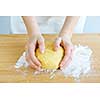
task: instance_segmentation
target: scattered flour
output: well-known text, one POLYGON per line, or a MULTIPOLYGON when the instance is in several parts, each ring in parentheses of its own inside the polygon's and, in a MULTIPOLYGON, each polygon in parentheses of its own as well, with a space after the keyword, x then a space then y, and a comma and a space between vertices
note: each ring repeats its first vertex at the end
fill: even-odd
MULTIPOLYGON (((72 60, 68 66, 64 69, 62 69, 62 74, 63 72, 64 76, 73 76, 74 78, 78 78, 81 76, 79 75, 84 75, 90 71, 91 69, 91 59, 92 51, 88 46, 84 46, 78 45, 79 46, 75 46, 75 48, 73 54, 72 60)), ((20 57, 16 63, 15 68, 19 68, 23 66, 28 67, 29 64, 27 62, 25 58, 25 51, 21 57, 20 57)), ((48 71, 50 70, 42 70, 42 72, 46 73, 50 73, 50 79, 52 79, 55 75, 56 70, 48 71)), ((37 70, 34 74, 34 75, 39 74, 41 74, 41 72, 37 72, 37 70)))
POLYGON ((30 66, 29 65, 26 60, 25 58, 25 54, 27 53, 23 52, 22 56, 19 58, 15 65, 15 68, 19 68, 23 66, 26 67, 30 66))
POLYGON ((87 73, 91 70, 91 59, 92 51, 88 46, 84 46, 78 45, 80 46, 75 46, 75 51, 74 49, 72 60, 70 64, 64 69, 62 71, 66 77, 67 76, 69 75, 72 76, 76 78, 79 78, 82 73, 83 75, 87 73))

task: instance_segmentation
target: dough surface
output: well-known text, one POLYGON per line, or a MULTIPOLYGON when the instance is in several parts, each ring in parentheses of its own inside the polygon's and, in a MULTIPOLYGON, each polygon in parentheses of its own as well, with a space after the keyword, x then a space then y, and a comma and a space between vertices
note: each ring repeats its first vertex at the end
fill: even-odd
POLYGON ((60 61, 62 60, 64 51, 62 47, 58 47, 60 48, 56 51, 55 52, 53 47, 54 43, 53 45, 54 42, 50 40, 46 40, 45 43, 45 52, 44 53, 40 53, 40 51, 38 48, 36 51, 36 56, 39 60, 41 62, 43 70, 44 69, 57 69, 59 66, 60 61))

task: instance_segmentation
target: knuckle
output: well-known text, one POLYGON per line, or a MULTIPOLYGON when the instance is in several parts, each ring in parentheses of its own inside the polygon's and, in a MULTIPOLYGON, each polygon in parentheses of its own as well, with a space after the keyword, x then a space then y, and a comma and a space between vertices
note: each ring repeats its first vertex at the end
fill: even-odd
POLYGON ((38 61, 34 55, 33 59, 33 63, 39 64, 38 63, 38 61))

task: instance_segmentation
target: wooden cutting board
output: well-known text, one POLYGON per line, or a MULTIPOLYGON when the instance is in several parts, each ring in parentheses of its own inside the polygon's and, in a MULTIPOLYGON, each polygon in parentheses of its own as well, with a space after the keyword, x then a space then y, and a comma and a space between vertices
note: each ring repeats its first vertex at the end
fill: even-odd
MULTIPOLYGON (((72 38, 73 44, 75 44, 88 45, 93 51, 93 59, 92 66, 93 64, 92 70, 88 75, 82 76, 81 76, 80 80, 75 80, 71 77, 67 77, 65 78, 62 74, 58 73, 56 73, 56 76, 52 79, 49 78, 50 75, 48 74, 43 74, 35 76, 33 74, 33 69, 30 68, 26 69, 17 70, 14 68, 14 64, 15 64, 17 60, 23 52, 24 50, 25 44, 27 40, 27 35, 23 35, 21 34, 19 35, 0 35, 0 82, 41 82, 60 82, 64 83, 71 82, 100 82, 100 34, 73 34, 73 40, 72 38)), ((53 35, 54 34, 50 35, 44 35, 45 39, 53 39, 58 35, 53 35)))

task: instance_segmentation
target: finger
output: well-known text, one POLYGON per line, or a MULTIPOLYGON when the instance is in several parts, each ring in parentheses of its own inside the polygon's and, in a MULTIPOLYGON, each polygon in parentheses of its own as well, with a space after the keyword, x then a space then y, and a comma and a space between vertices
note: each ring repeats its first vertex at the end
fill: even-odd
POLYGON ((38 42, 39 48, 41 53, 44 53, 45 49, 45 46, 44 39, 40 38, 39 40, 38 38, 38 42))
POLYGON ((33 44, 33 47, 29 48, 29 55, 33 63, 34 63, 38 66, 41 66, 41 64, 35 56, 35 46, 33 44))
POLYGON ((61 67, 60 68, 61 70, 65 68, 69 65, 72 60, 70 57, 65 64, 61 67))
POLYGON ((33 63, 29 57, 26 58, 28 59, 26 59, 30 66, 31 67, 39 71, 40 71, 40 67, 33 63))
POLYGON ((54 50, 57 51, 60 46, 61 40, 60 36, 59 38, 56 39, 54 45, 54 50))
POLYGON ((33 63, 32 62, 30 59, 29 64, 30 66, 35 69, 39 71, 42 69, 38 66, 37 66, 33 63))
POLYGON ((63 65, 67 62, 71 55, 71 51, 70 47, 68 48, 69 47, 64 47, 65 51, 65 54, 60 64, 60 67, 65 66, 63 65))
POLYGON ((37 58, 36 59, 35 55, 31 56, 30 56, 33 63, 34 63, 38 66, 39 66, 40 68, 41 64, 37 58))
POLYGON ((62 69, 68 66, 72 60, 73 55, 74 47, 71 47, 71 52, 69 58, 66 62, 61 68, 62 69))

